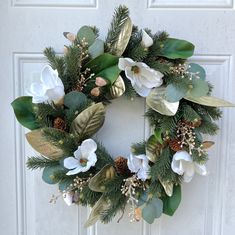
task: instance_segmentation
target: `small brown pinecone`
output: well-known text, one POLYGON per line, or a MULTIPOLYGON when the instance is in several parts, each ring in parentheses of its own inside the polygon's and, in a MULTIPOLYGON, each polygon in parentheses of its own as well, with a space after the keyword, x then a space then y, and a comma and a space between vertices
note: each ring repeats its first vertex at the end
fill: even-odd
POLYGON ((169 143, 170 148, 174 151, 176 152, 182 150, 181 144, 179 140, 177 139, 173 139, 175 140, 171 140, 169 143))
POLYGON ((53 127, 57 129, 64 130, 66 129, 66 124, 64 120, 62 118, 58 117, 56 118, 55 118, 53 123, 53 127))
POLYGON ((129 175, 130 173, 130 171, 127 164, 127 159, 121 156, 118 156, 115 160, 115 165, 117 172, 121 174, 122 175, 129 175))

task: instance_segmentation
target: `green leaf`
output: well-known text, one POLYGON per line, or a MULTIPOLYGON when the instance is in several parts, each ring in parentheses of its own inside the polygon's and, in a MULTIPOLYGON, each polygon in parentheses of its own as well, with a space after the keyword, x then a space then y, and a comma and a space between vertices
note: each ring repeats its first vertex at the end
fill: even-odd
POLYGON ((158 198, 155 197, 153 198, 147 202, 145 206, 142 210, 142 216, 145 221, 150 224, 152 224, 153 223, 155 218, 159 218, 161 215, 163 211, 163 201, 158 198))
POLYGON ((110 83, 108 84, 113 84, 117 79, 121 71, 118 67, 117 65, 110 67, 103 70, 97 74, 96 73, 96 77, 101 77, 105 79, 110 83))
POLYGON ((139 199, 138 200, 137 207, 140 207, 146 203, 148 199, 148 192, 146 191, 144 191, 141 195, 139 199))
POLYGON ((40 128, 40 125, 38 124, 34 110, 34 105, 32 102, 32 97, 28 96, 23 96, 14 100, 11 104, 14 110, 15 115, 19 123, 25 127, 31 130, 37 129, 40 128))
POLYGON ((55 166, 49 167, 49 166, 44 168, 42 175, 42 177, 43 181, 49 184, 55 184, 59 182, 60 180, 60 179, 56 177, 56 174, 65 172, 65 171, 62 167, 58 165, 59 166, 55 166))
POLYGON ((179 106, 179 102, 168 102, 166 99, 166 88, 164 87, 157 87, 159 88, 154 88, 147 97, 146 102, 149 107, 159 113, 163 115, 169 116, 173 116, 175 115, 177 111, 179 106))
POLYGON ((208 96, 194 97, 187 95, 187 96, 183 98, 185 99, 192 102, 202 105, 213 107, 235 107, 235 105, 234 104, 229 102, 222 99, 216 98, 217 97, 208 96))
POLYGON ((98 39, 96 39, 94 43, 88 48, 88 51, 92 58, 95 58, 100 55, 104 53, 104 42, 102 40, 98 39))
POLYGON ((64 105, 71 109, 76 110, 81 110, 85 107, 86 107, 88 100, 87 102, 87 98, 85 94, 81 92, 76 91, 72 91, 68 93, 64 96, 64 105))
POLYGON ((96 36, 91 28, 92 27, 86 26, 84 26, 80 28, 77 34, 78 39, 79 39, 81 42, 84 38, 85 40, 88 44, 88 46, 92 45, 94 43, 96 36))
POLYGON ((206 72, 205 72, 204 68, 199 65, 195 63, 191 63, 190 62, 189 67, 187 71, 191 74, 192 78, 200 78, 201 80, 205 80, 206 76, 206 72))
POLYGON ((194 45, 188 41, 171 38, 168 38, 164 43, 162 48, 161 51, 161 56, 171 59, 175 59, 179 58, 183 59, 187 59, 187 58, 192 56, 194 52, 194 45))
POLYGON ((163 201, 163 213, 168 214, 166 215, 172 216, 178 207, 181 201, 181 186, 179 185, 175 186, 174 185, 173 193, 174 194, 170 197, 167 196, 162 199, 163 201))
POLYGON ((96 74, 109 67, 111 67, 118 64, 119 57, 106 53, 103 54, 88 62, 85 66, 85 68, 89 68, 93 71, 92 72, 96 74))
POLYGON ((98 103, 89 107, 80 113, 74 120, 71 125, 71 132, 76 135, 81 139, 89 138, 90 137, 94 134, 100 129, 104 122, 105 116, 105 109, 103 104, 102 103, 98 103))
POLYGON ((192 89, 189 90, 187 95, 189 94, 190 96, 197 97, 206 96, 208 94, 209 88, 208 83, 206 81, 199 79, 192 79, 192 89))
POLYGON ((174 84, 169 84, 166 89, 166 97, 167 101, 172 102, 176 102, 182 99, 186 94, 188 90, 189 89, 185 86, 181 86, 179 84, 178 86, 174 84))

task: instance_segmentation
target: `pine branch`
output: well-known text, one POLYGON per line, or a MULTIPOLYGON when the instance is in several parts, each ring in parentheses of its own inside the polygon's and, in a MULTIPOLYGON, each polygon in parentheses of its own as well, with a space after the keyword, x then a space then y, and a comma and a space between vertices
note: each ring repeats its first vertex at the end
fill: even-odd
POLYGON ((59 162, 57 161, 47 159, 42 157, 34 156, 33 157, 29 157, 26 164, 28 169, 34 170, 36 169, 40 169, 44 168, 48 166, 54 166, 59 165, 59 162))
POLYGON ((125 6, 120 5, 119 7, 115 9, 115 10, 111 24, 105 41, 105 51, 109 52, 110 48, 115 44, 119 36, 123 26, 128 18, 129 16, 129 11, 127 7, 125 6))
POLYGON ((146 154, 146 142, 144 141, 142 142, 136 143, 131 146, 131 151, 132 149, 133 154, 137 155, 146 154))

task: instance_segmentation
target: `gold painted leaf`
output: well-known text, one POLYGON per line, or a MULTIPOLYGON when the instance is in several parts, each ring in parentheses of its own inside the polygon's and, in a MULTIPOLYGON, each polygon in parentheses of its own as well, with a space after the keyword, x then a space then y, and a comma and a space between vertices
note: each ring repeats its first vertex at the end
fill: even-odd
POLYGON ((75 134, 76 135, 81 139, 87 138, 92 136, 94 134, 100 129, 104 122, 105 116, 105 108, 103 104, 102 103, 98 103, 89 107, 80 113, 74 120, 71 125, 71 130, 70 128, 71 133, 75 134))
MULTIPOLYGON (((52 160, 59 160, 63 155, 63 151, 58 147, 54 145, 47 140, 43 134, 43 130, 41 129, 37 129, 26 134, 26 138, 29 144, 38 152, 45 157, 52 160)), ((60 131, 59 129, 58 131, 60 131)))
POLYGON ((130 18, 128 17, 121 30, 119 36, 117 40, 112 46, 110 49, 112 53, 113 54, 117 56, 121 56, 125 50, 127 46, 131 36, 132 30, 132 26, 133 26, 130 18))
POLYGON ((147 97, 146 100, 146 102, 149 107, 157 112, 158 112, 163 115, 169 116, 173 116, 175 115, 177 111, 179 106, 179 102, 172 102, 174 103, 169 102, 165 99, 166 93, 166 88, 164 87, 157 87, 159 88, 154 88, 147 97))
POLYGON ((210 96, 206 96, 196 97, 187 96, 183 98, 185 99, 195 103, 202 105, 214 107, 235 107, 235 105, 227 101, 225 101, 225 100, 210 96))
POLYGON ((114 167, 110 165, 107 165, 103 167, 95 176, 91 178, 88 185, 91 190, 97 192, 105 192, 106 190, 104 183, 108 181, 114 177, 116 173, 114 167))
POLYGON ((203 149, 208 149, 214 145, 215 143, 212 141, 205 141, 201 144, 203 145, 203 149))
POLYGON ((86 220, 85 226, 86 228, 93 225, 94 224, 99 220, 100 216, 101 213, 109 208, 110 204, 107 199, 106 200, 103 194, 98 201, 96 203, 92 209, 92 210, 87 221, 86 220))
POLYGON ((159 180, 163 187, 167 195, 170 197, 173 195, 173 183, 169 181, 164 181, 160 179, 159 180))
POLYGON ((110 89, 110 91, 108 92, 110 92, 108 96, 112 99, 118 98, 118 97, 122 96, 125 91, 125 84, 121 76, 119 76, 110 89))

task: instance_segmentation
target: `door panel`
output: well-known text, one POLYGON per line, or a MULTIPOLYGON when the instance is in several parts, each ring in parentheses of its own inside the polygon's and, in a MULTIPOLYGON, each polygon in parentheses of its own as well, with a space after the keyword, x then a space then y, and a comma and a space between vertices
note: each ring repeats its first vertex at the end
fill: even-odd
MULTIPOLYGON (((224 110, 224 117, 219 123, 221 130, 219 135, 209 139, 216 141, 216 145, 210 152, 210 160, 208 166, 210 173, 208 177, 195 177, 191 183, 183 185, 183 199, 179 208, 173 217, 164 216, 151 226, 142 222, 130 224, 127 210, 119 224, 117 222, 121 215, 119 215, 108 225, 98 224, 86 230, 83 226, 90 208, 67 207, 61 198, 54 204, 49 203, 52 194, 57 195, 57 188, 46 184, 41 181, 41 173, 28 171, 25 166, 25 161, 33 152, 24 139, 24 134, 27 130, 23 129, 16 123, 9 103, 16 97, 24 94, 34 77, 46 62, 41 52, 46 46, 53 46, 58 53, 62 53, 63 47, 67 42, 61 33, 65 31, 76 32, 79 27, 85 24, 97 26, 100 30, 100 35, 104 37, 110 22, 114 7, 122 3, 129 7, 134 24, 144 27, 148 27, 154 31, 165 30, 169 32, 172 37, 181 38, 191 41, 196 45, 196 55, 191 59, 206 68, 208 79, 215 85, 214 94, 219 97, 235 102, 233 90, 235 88, 234 71, 235 37, 235 17, 232 0, 207 0, 203 1, 165 0, 146 0, 142 1, 132 0, 125 1, 109 0, 11 0, 0 1, 0 17, 1 21, 0 34, 0 49, 1 53, 0 80, 2 108, 0 127, 1 131, 1 148, 0 181, 4 186, 0 195, 1 211, 1 222, 0 229, 7 235, 47 235, 51 234, 66 235, 104 235, 108 234, 149 235, 232 235, 234 230, 235 210, 234 184, 235 178, 235 128, 232 122, 235 112, 232 108, 224 110)), ((128 155, 131 143, 143 140, 149 135, 149 127, 143 116, 146 107, 143 98, 132 101, 123 98, 116 100, 108 107, 105 124, 98 134, 99 138, 114 157, 121 155, 128 155)))

